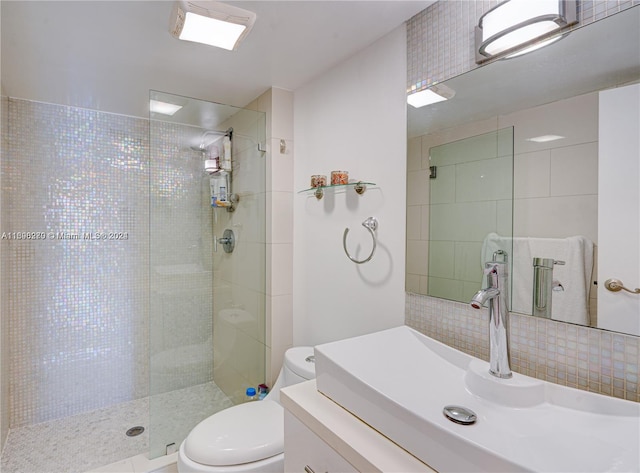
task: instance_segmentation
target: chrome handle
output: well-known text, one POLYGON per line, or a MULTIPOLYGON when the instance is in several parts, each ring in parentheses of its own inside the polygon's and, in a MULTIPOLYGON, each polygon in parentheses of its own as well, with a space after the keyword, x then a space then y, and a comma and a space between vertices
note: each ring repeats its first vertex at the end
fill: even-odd
POLYGON ((304 470, 305 473, 315 473, 313 469, 307 465, 305 465, 304 470))
POLYGON ((633 291, 625 287, 623 282, 614 278, 612 278, 605 281, 605 288, 612 292, 618 292, 623 290, 632 294, 640 294, 640 288, 635 288, 633 291))
POLYGON ((368 217, 362 224, 370 233, 372 238, 373 244, 372 250, 369 256, 362 260, 358 260, 351 256, 347 250, 346 241, 349 228, 345 228, 343 236, 343 248, 348 258, 353 262, 357 264, 367 263, 373 256, 375 252, 377 245, 375 233, 375 229, 376 231, 378 226, 378 220, 374 217, 368 217))
POLYGON ((218 243, 221 244, 225 253, 232 253, 235 247, 235 235, 231 229, 224 229, 223 237, 216 239, 214 237, 214 251, 217 252, 217 247, 218 243))

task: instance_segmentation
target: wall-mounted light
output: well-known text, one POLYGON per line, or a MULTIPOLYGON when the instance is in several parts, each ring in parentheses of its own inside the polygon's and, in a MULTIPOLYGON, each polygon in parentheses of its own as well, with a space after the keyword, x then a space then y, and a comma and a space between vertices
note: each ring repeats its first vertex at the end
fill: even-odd
POLYGON ((476 37, 476 64, 498 57, 519 55, 539 48, 561 38, 560 32, 573 24, 577 23, 577 8, 575 0, 505 0, 486 12, 480 19, 475 29, 476 37))
POLYGON ((190 1, 180 0, 174 3, 170 19, 170 31, 173 36, 182 40, 197 42, 230 50, 235 50, 241 40, 247 36, 256 20, 256 13, 216 1, 190 1))
POLYGON ((408 95, 407 98, 407 103, 413 107, 417 108, 436 103, 453 98, 455 91, 443 84, 437 84, 428 88, 408 95))

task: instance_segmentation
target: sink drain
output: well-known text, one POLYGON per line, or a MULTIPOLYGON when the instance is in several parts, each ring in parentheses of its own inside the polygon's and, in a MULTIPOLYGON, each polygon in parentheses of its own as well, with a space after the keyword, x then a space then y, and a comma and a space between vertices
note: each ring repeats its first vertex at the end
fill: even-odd
POLYGON ((453 422, 464 425, 469 425, 475 423, 477 419, 477 417, 475 413, 469 409, 459 406, 450 405, 443 408, 443 413, 447 418, 453 422))
POLYGON ((139 435, 143 433, 145 429, 141 426, 136 426, 131 428, 126 431, 126 435, 130 437, 134 437, 139 435))

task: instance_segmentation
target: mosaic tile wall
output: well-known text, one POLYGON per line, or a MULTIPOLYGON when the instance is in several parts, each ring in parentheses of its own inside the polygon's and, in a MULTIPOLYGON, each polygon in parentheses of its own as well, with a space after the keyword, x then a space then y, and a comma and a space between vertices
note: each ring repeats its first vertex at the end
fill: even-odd
POLYGON ((150 365, 151 375, 150 394, 157 394, 211 381, 213 377, 213 348, 212 344, 213 322, 212 216, 208 175, 204 173, 201 153, 190 148, 202 133, 202 129, 154 120, 150 125, 149 214, 150 288, 150 365))
POLYGON ((3 269, 3 288, 8 290, 9 334, 10 423, 12 428, 60 418, 147 396, 150 390, 149 375, 153 373, 153 394, 212 381, 212 213, 209 207, 208 177, 202 172, 201 154, 191 149, 189 138, 202 134, 202 129, 154 121, 150 138, 149 120, 62 106, 8 99, 9 129, 5 132, 2 164, 3 192, 2 248, 8 270, 3 269), (153 327, 149 328, 149 313, 153 315, 153 327))
MULTIPOLYGON (((640 402, 640 392, 638 381, 640 362, 640 337, 611 332, 529 316, 511 313, 510 322, 511 361, 513 371, 529 376, 570 387, 640 402)), ((408 293, 406 297, 405 324, 431 337, 478 358, 488 360, 488 331, 486 310, 478 311, 465 304, 408 293)))
MULTIPOLYGON (((475 59, 475 35, 474 30, 480 17, 487 11, 499 3, 499 0, 441 0, 427 8, 410 19, 407 24, 407 91, 420 90, 476 68, 475 59)), ((634 6, 640 5, 640 0, 578 0, 578 11, 579 27, 634 6)))
POLYGON ((82 109, 9 99, 9 129, 6 154, 2 162, 3 184, 3 202, 8 208, 2 227, 2 242, 8 262, 3 283, 9 286, 10 387, 11 426, 15 427, 67 416, 147 395, 146 273, 148 248, 148 121, 82 109))

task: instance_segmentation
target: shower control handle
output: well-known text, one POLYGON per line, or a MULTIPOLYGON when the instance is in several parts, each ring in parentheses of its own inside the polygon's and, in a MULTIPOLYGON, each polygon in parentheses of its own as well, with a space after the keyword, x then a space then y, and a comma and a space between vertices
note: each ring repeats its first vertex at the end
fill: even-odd
POLYGON ((217 243, 221 244, 225 253, 232 253, 235 247, 235 235, 231 229, 225 229, 223 233, 223 237, 214 240, 215 242, 214 251, 218 252, 217 251, 217 243))

